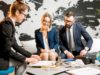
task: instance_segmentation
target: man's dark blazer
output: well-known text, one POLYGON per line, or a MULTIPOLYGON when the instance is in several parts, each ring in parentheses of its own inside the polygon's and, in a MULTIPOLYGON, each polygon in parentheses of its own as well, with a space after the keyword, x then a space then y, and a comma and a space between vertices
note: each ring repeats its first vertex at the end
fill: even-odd
POLYGON ((12 58, 18 61, 23 62, 25 61, 25 56, 30 57, 31 55, 32 54, 26 51, 22 48, 19 46, 18 45, 15 38, 15 28, 10 18, 6 18, 1 22, 0 23, 0 70, 5 69, 7 69, 9 66, 9 58, 12 58), (21 53, 19 54, 15 52, 17 52, 21 53), (13 47, 14 50, 12 50, 13 47))
MULTIPOLYGON (((47 33, 47 37, 50 50, 51 49, 55 49, 56 51, 57 53, 58 51, 58 44, 59 46, 58 41, 58 33, 56 28, 53 28, 47 33)), ((35 32, 36 45, 38 52, 39 53, 40 53, 40 49, 45 49, 43 40, 43 36, 41 30, 39 29, 38 28, 35 32)))
MULTIPOLYGON (((91 48, 93 41, 89 34, 87 32, 84 28, 80 23, 74 23, 73 26, 73 34, 75 45, 75 50, 76 48, 77 52, 80 52, 83 48, 84 50, 84 46, 82 42, 81 36, 83 36, 83 37, 86 41, 86 46, 89 48, 91 48)), ((65 26, 61 28, 59 32, 60 44, 61 51, 64 52, 64 50, 69 50, 70 51, 68 47, 67 39, 66 28, 65 26)))

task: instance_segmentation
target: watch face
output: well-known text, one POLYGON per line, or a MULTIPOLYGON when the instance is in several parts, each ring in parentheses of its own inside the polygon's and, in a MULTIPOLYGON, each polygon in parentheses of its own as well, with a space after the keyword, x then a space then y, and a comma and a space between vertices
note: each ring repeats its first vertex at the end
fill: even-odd
POLYGON ((87 47, 85 47, 85 50, 88 51, 90 49, 87 47))

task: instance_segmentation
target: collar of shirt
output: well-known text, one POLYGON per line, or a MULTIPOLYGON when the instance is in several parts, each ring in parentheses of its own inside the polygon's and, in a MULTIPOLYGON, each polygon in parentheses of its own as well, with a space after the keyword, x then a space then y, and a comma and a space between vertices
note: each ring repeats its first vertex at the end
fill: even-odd
POLYGON ((15 28, 15 20, 14 19, 10 17, 10 19, 11 19, 14 26, 15 28))

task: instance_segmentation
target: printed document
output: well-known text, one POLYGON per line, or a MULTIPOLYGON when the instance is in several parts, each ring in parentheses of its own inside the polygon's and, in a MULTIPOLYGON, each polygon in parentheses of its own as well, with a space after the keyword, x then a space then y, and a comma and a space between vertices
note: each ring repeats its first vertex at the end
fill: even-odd
POLYGON ((95 68, 88 67, 84 67, 84 68, 77 69, 68 71, 67 72, 73 75, 100 75, 100 70, 95 68))

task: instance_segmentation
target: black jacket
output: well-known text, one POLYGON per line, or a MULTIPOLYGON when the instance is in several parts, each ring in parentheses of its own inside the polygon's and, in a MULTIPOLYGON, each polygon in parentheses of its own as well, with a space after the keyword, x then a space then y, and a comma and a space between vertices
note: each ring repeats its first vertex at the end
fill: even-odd
POLYGON ((24 50, 24 49, 19 46, 18 45, 15 38, 15 28, 10 18, 6 18, 1 22, 0 23, 0 70, 5 69, 7 69, 9 66, 9 58, 12 58, 16 60, 24 63, 25 62, 25 58, 28 57, 32 56, 31 55, 31 53, 28 53, 30 52, 24 50))

